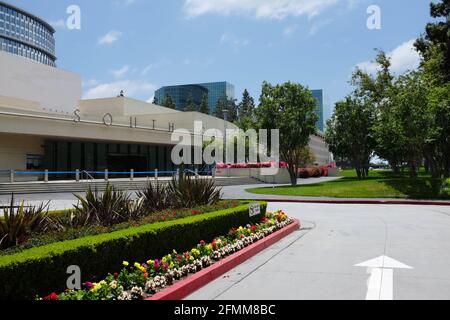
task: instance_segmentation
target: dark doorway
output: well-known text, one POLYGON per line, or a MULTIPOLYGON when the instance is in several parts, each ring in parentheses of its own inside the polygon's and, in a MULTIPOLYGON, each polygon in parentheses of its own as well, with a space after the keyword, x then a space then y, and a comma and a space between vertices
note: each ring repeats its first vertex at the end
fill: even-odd
POLYGON ((112 172, 128 172, 132 169, 137 172, 143 172, 148 171, 148 161, 147 156, 141 155, 108 155, 108 169, 112 172))

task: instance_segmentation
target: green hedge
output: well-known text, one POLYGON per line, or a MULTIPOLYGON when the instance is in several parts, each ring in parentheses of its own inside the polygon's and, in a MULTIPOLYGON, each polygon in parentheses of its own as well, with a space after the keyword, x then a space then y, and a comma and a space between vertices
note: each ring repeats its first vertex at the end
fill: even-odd
MULTIPOLYGON (((32 299, 37 295, 43 296, 51 292, 64 292, 68 276, 66 272, 68 266, 76 265, 81 268, 83 281, 89 281, 101 279, 109 273, 120 271, 123 259, 132 262, 141 262, 164 256, 174 249, 180 252, 192 249, 200 240, 212 241, 214 237, 227 234, 230 228, 246 224, 259 222, 261 216, 249 218, 249 202, 237 207, 196 216, 189 217, 177 220, 146 225, 134 228, 125 229, 120 231, 51 244, 46 246, 33 248, 13 255, 0 257, 0 299, 32 299)), ((262 202, 262 214, 265 214, 267 204, 262 202)))

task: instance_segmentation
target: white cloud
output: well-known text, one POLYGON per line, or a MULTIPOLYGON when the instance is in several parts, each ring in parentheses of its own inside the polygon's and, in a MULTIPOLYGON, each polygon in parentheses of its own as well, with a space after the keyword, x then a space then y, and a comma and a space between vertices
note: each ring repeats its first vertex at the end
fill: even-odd
MULTIPOLYGON (((391 70, 394 72, 399 73, 415 69, 419 66, 420 62, 420 55, 416 50, 414 46, 415 39, 413 39, 403 43, 399 46, 387 54, 391 61, 391 70)), ((372 74, 377 72, 378 68, 377 64, 372 61, 365 61, 358 64, 357 63, 357 67, 367 72, 372 74)))
POLYGON ((220 44, 229 46, 236 52, 238 52, 240 48, 245 47, 249 45, 249 41, 246 39, 242 39, 233 34, 227 32, 221 35, 220 44))
POLYGON ((111 72, 116 78, 120 78, 122 77, 129 72, 130 68, 128 65, 126 65, 121 68, 116 70, 112 70, 111 72))
POLYGON ((119 94, 121 90, 124 90, 125 96, 134 96, 140 94, 144 94, 149 96, 156 90, 156 86, 148 82, 144 81, 126 80, 122 80, 124 81, 119 81, 107 83, 99 84, 96 86, 91 88, 84 94, 83 98, 86 99, 104 98, 111 97, 115 97, 119 94))
POLYGON ((100 38, 99 37, 98 44, 101 45, 108 45, 113 43, 117 41, 122 36, 122 32, 118 31, 111 31, 109 32, 100 38))
POLYGON ((248 15, 260 18, 276 19, 281 20, 289 16, 297 17, 301 16, 314 17, 330 7, 340 3, 351 1, 354 2, 359 0, 185 0, 185 12, 187 16, 191 18, 211 13, 226 15, 239 14, 248 15))

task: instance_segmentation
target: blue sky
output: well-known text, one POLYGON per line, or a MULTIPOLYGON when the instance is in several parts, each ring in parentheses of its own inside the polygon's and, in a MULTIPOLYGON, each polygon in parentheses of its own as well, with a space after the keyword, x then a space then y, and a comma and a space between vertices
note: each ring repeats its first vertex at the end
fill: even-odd
POLYGON ((164 85, 228 80, 235 85, 238 99, 246 87, 257 100, 263 80, 275 83, 289 81, 298 82, 313 89, 323 89, 325 97, 325 116, 328 117, 335 102, 351 91, 348 81, 352 70, 358 64, 369 70, 374 70, 370 62, 375 57, 374 48, 381 48, 391 53, 395 70, 399 72, 417 66, 418 56, 411 48, 412 41, 424 31, 425 24, 429 21, 429 0, 192 0, 57 0, 6 0, 41 17, 55 26, 56 32, 58 67, 83 75, 83 91, 86 98, 116 95, 123 88, 128 96, 144 100, 151 99, 154 90, 164 85), (67 18, 66 8, 71 5, 78 5, 81 10, 81 30, 70 30, 64 25, 67 18), (366 25, 368 5, 378 5, 381 9, 382 30, 369 30, 366 25))

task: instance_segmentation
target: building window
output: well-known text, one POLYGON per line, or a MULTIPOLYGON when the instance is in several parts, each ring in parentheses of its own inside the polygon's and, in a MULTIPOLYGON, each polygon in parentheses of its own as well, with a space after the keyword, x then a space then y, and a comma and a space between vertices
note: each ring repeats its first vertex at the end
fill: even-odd
POLYGON ((28 154, 27 156, 26 167, 27 165, 27 170, 33 171, 42 170, 43 168, 44 156, 42 155, 36 155, 28 154))

